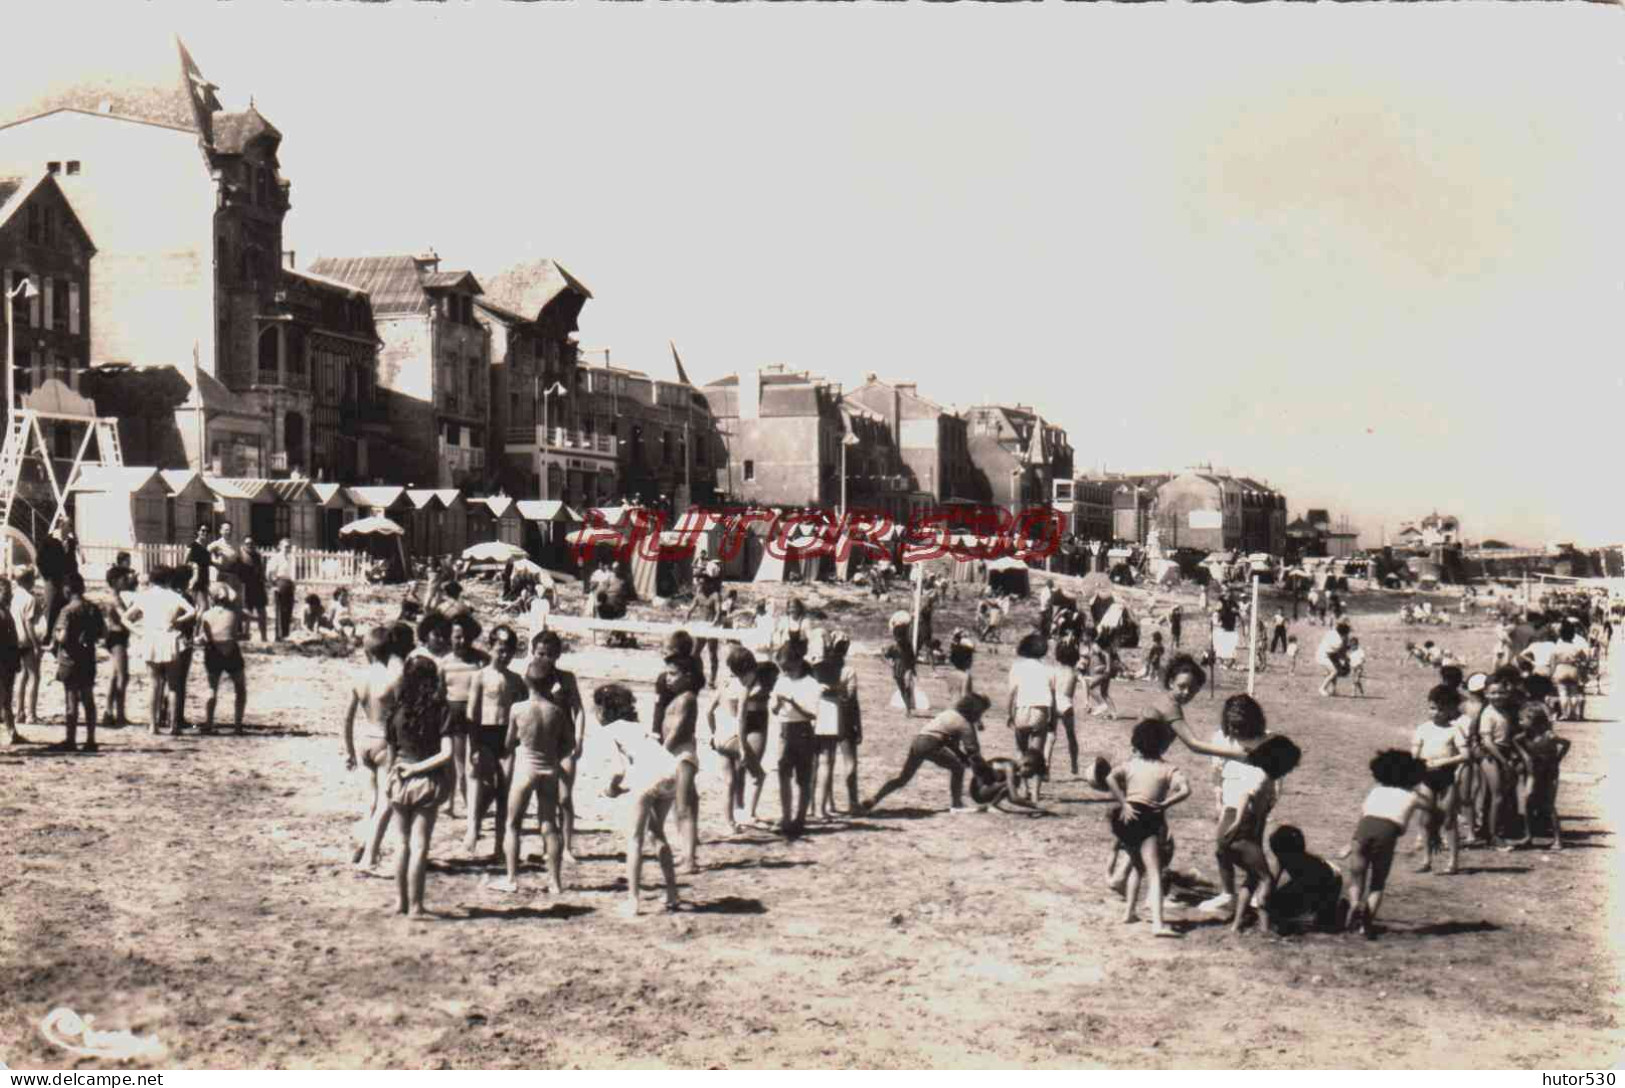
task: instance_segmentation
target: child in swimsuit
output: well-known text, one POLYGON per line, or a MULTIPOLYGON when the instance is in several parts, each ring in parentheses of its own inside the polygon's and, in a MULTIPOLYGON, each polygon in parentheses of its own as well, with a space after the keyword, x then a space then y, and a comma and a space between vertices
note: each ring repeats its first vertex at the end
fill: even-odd
POLYGON ((1342 877, 1336 867, 1308 850, 1301 830, 1291 825, 1281 825, 1270 835, 1269 845, 1276 858, 1275 888, 1270 897, 1270 917, 1278 932, 1287 933, 1305 927, 1334 931, 1341 930, 1342 877))
POLYGON ((391 760, 389 796, 400 841, 396 875, 400 914, 426 915, 424 903, 428 856, 438 810, 455 788, 453 774, 453 731, 459 726, 448 717, 439 671, 431 658, 415 657, 405 663, 399 696, 385 725, 391 760))
POLYGON ((722 755, 727 765, 727 787, 724 800, 727 823, 736 834, 741 829, 735 810, 744 808, 745 777, 754 778, 754 794, 749 811, 753 820, 766 776, 762 763, 767 741, 768 723, 767 699, 777 676, 777 666, 759 663, 751 650, 736 645, 729 652, 725 662, 727 676, 723 685, 712 698, 707 713, 712 748, 722 755))
POLYGON ((205 705, 205 724, 202 732, 213 732, 219 688, 223 676, 230 676, 234 691, 234 725, 236 734, 242 733, 247 694, 244 662, 237 636, 237 612, 229 606, 229 587, 217 583, 209 589, 213 604, 201 616, 198 624, 199 636, 203 646, 205 668, 210 688, 210 694, 205 705))
POLYGON ((1456 819, 1457 794, 1456 781, 1458 769, 1470 757, 1459 741, 1457 720, 1460 715, 1460 695, 1457 689, 1446 684, 1439 684, 1429 692, 1428 699, 1430 717, 1416 728, 1411 754, 1425 764, 1427 769, 1422 782, 1417 788, 1435 807, 1437 815, 1431 814, 1425 820, 1426 856, 1417 872, 1430 872, 1441 845, 1441 832, 1449 848, 1449 861, 1443 872, 1447 875, 1457 872, 1459 860, 1459 832, 1456 819))
POLYGON ((1368 794, 1351 844, 1341 855, 1351 859, 1346 887, 1348 902, 1348 930, 1358 930, 1369 938, 1374 936, 1373 927, 1382 899, 1398 842, 1416 808, 1436 813, 1436 808, 1420 789, 1427 772, 1427 765, 1402 749, 1390 749, 1378 754, 1369 765, 1377 784, 1368 794))
POLYGON ((1560 777, 1560 765, 1570 748, 1571 742, 1552 731, 1550 720, 1543 706, 1528 705, 1520 713, 1521 734, 1514 743, 1522 754, 1529 771, 1525 785, 1520 787, 1519 804, 1525 827, 1525 836, 1516 846, 1533 846, 1533 827, 1536 815, 1544 815, 1549 819, 1552 832, 1551 850, 1559 851, 1563 849, 1556 800, 1560 777))
POLYGON ((685 870, 690 874, 698 873, 698 794, 696 784, 699 764, 697 753, 697 692, 703 685, 703 673, 696 679, 696 661, 691 654, 675 653, 667 656, 665 671, 657 678, 655 722, 662 744, 677 760, 677 789, 676 800, 678 833, 686 848, 685 870))
POLYGON ((493 886, 498 890, 516 893, 522 818, 533 793, 538 799, 538 823, 542 831, 549 864, 549 889, 555 896, 563 893, 562 876, 563 844, 559 826, 560 764, 573 747, 573 732, 569 711, 544 695, 544 688, 552 677, 551 663, 533 658, 525 674, 528 699, 510 707, 505 748, 513 757, 511 780, 507 802, 505 854, 507 881, 493 886))
POLYGON ((343 730, 346 755, 346 770, 355 770, 359 762, 369 774, 373 789, 368 833, 352 859, 358 870, 369 871, 376 868, 380 848, 391 818, 388 791, 390 753, 386 738, 386 724, 397 697, 402 675, 402 659, 393 654, 389 628, 379 626, 372 629, 366 637, 363 648, 367 663, 352 685, 343 730), (358 712, 365 714, 365 727, 358 761, 355 728, 358 712))
POLYGON ((470 689, 469 714, 473 726, 468 765, 469 779, 468 788, 473 798, 468 807, 468 829, 464 844, 465 852, 472 856, 477 848, 480 826, 487 808, 494 800, 496 808, 493 826, 496 856, 502 856, 509 784, 504 771, 509 716, 512 706, 527 700, 526 682, 509 667, 517 651, 518 639, 512 628, 505 624, 494 628, 488 637, 492 663, 474 676, 470 689))
POLYGON ((888 795, 904 787, 927 761, 949 771, 951 811, 964 811, 962 794, 965 771, 971 762, 980 758, 979 731, 981 719, 991 704, 985 696, 975 694, 960 698, 952 708, 942 712, 921 728, 911 745, 902 770, 862 805, 862 812, 870 812, 888 795))
POLYGON ((1163 916, 1163 873, 1166 862, 1159 846, 1166 832, 1166 810, 1191 795, 1183 773, 1162 758, 1176 738, 1171 728, 1159 719, 1145 719, 1134 727, 1131 743, 1135 756, 1112 772, 1106 781, 1118 804, 1107 816, 1113 835, 1126 854, 1131 868, 1127 881, 1125 924, 1137 921, 1136 907, 1142 880, 1146 879, 1154 936, 1177 938, 1180 934, 1166 926, 1163 916))

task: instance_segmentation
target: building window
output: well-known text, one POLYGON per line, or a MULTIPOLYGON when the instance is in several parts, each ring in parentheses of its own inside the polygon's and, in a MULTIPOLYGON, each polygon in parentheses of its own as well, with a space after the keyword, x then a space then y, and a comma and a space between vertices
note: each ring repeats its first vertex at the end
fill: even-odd
POLYGON ((53 299, 51 328, 59 331, 68 329, 70 312, 68 283, 63 281, 56 284, 53 299))
POLYGON ((746 459, 744 463, 743 473, 745 482, 754 482, 755 478, 755 465, 754 460, 746 459))
POLYGON ((60 174, 61 170, 61 163, 58 161, 52 161, 47 163, 47 172, 53 176, 60 174))
POLYGON ((80 174, 81 163, 77 160, 71 160, 66 163, 66 174, 70 176, 76 176, 80 174))

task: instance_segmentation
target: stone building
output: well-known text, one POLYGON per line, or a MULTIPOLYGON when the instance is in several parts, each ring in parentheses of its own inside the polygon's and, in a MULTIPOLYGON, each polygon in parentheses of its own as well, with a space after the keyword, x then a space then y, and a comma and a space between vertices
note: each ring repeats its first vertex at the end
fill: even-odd
POLYGON ((977 405, 961 413, 968 426, 968 452, 975 469, 977 497, 1015 513, 1033 506, 1049 505, 1054 498, 1056 482, 1072 479, 1073 452, 1064 429, 1047 423, 1031 408, 1024 405, 977 405))
POLYGON ((475 300, 483 291, 471 271, 442 270, 440 258, 432 252, 423 256, 402 255, 319 258, 310 265, 310 274, 366 292, 379 340, 377 387, 388 432, 385 466, 372 472, 392 482, 423 487, 483 487, 487 479, 487 440, 490 424, 490 382, 491 330, 476 319, 475 300))
POLYGON ((969 435, 965 419, 919 393, 916 382, 885 382, 870 373, 863 384, 847 394, 847 400, 881 417, 889 430, 910 484, 910 514, 944 503, 984 501, 976 486, 976 470, 969 453, 969 435))
POLYGON ((277 158, 283 135, 253 106, 228 111, 182 46, 176 83, 113 100, 69 92, 43 103, 40 112, 0 127, 0 172, 50 171, 98 246, 92 265, 98 288, 89 301, 90 361, 142 367, 161 364, 214 379, 250 409, 253 428, 214 426, 206 411, 203 433, 179 419, 175 425, 188 466, 239 477, 293 472, 334 475, 363 471, 366 442, 377 433, 359 399, 371 383, 376 354, 367 315, 352 295, 321 298, 334 288, 288 275, 283 266, 283 224, 292 195, 277 158), (336 371, 329 398, 315 376, 326 359, 336 371), (342 390, 357 390, 357 408, 347 411, 342 390))
POLYGON ((476 301, 476 317, 491 335, 491 446, 495 479, 508 494, 554 499, 586 495, 604 469, 615 475, 617 464, 615 440, 607 435, 586 435, 578 425, 585 389, 580 377, 576 335, 579 316, 592 293, 555 261, 544 259, 515 266, 483 280, 485 294, 476 301))

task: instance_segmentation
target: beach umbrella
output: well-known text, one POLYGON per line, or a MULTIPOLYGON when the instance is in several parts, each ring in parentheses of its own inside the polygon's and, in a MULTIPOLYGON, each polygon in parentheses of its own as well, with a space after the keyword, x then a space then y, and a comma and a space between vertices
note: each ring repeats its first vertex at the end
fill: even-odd
POLYGON ((461 554, 462 559, 478 562, 503 562, 526 559, 526 553, 524 549, 512 543, 499 541, 489 541, 468 546, 461 554))
POLYGON ((386 517, 372 516, 349 523, 341 527, 339 536, 370 535, 402 536, 404 532, 401 526, 386 517))

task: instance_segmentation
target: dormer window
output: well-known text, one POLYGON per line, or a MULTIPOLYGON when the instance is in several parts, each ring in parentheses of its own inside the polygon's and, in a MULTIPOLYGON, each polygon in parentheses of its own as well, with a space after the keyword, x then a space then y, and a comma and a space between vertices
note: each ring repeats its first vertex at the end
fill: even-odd
POLYGON ((70 176, 76 176, 80 174, 81 163, 77 160, 71 160, 66 163, 66 174, 70 176))
POLYGON ((61 162, 57 161, 47 162, 47 170, 48 174, 55 176, 59 175, 61 171, 61 162))

